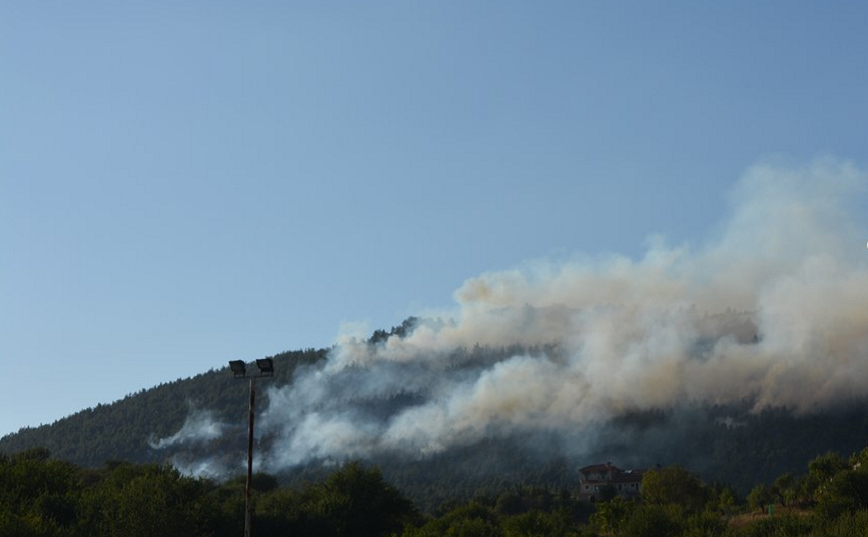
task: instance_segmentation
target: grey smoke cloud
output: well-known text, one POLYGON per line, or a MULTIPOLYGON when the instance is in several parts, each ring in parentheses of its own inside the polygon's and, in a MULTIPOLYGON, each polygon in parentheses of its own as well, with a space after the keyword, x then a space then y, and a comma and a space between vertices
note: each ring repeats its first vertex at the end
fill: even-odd
POLYGON ((258 424, 262 433, 274 436, 266 462, 272 470, 316 460, 342 459, 388 453, 420 458, 485 438, 540 431, 575 435, 628 412, 700 403, 752 402, 755 409, 782 405, 796 412, 814 412, 867 395, 868 383, 868 256, 864 248, 866 219, 851 202, 865 191, 868 175, 848 162, 827 158, 799 168, 760 164, 747 171, 730 195, 728 215, 703 244, 670 246, 663 237, 652 237, 641 260, 615 254, 578 257, 569 262, 535 261, 513 270, 486 273, 467 280, 454 294, 455 311, 421 319, 409 334, 374 345, 359 337, 342 336, 325 363, 298 372, 293 385, 269 391, 269 405, 258 424))
POLYGON ((174 434, 168 437, 150 440, 149 444, 152 449, 159 450, 177 446, 178 445, 199 442, 204 442, 218 438, 223 434, 227 427, 227 425, 216 420, 213 411, 197 409, 191 411, 188 415, 182 427, 174 434))

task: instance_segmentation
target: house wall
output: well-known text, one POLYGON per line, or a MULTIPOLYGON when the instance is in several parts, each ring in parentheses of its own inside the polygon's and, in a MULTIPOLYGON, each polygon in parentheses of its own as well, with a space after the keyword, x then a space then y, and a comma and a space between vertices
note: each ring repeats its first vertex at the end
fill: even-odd
POLYGON ((591 500, 598 497, 605 487, 611 486, 616 494, 623 497, 634 497, 639 495, 642 477, 642 472, 624 471, 610 465, 605 472, 598 470, 585 472, 579 471, 579 484, 578 497, 582 499, 591 500))

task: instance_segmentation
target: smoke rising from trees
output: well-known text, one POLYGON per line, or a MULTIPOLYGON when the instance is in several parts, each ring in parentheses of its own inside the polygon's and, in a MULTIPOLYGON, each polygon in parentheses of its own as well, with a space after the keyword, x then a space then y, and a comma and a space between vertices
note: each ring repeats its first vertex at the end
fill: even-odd
POLYGON ((865 396, 868 391, 868 254, 865 250, 866 220, 857 203, 868 184, 868 175, 851 164, 829 158, 795 169, 760 163, 749 170, 729 195, 728 215, 702 244, 669 245, 663 237, 650 237, 644 257, 636 260, 620 255, 579 256, 568 262, 535 261, 514 270, 486 273, 468 280, 454 293, 455 311, 417 319, 408 330, 375 340, 343 335, 324 363, 299 370, 292 385, 269 390, 267 406, 257 424, 260 435, 270 435, 267 471, 319 460, 333 460, 389 454, 418 458, 488 438, 546 432, 591 441, 595 427, 627 413, 700 404, 750 403, 755 411, 772 406, 803 413, 823 411, 865 396))

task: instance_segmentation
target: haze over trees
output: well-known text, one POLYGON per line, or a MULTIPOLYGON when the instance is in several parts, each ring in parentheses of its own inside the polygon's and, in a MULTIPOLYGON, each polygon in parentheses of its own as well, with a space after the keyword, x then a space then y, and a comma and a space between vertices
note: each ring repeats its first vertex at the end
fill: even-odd
MULTIPOLYGON (((316 399, 331 410, 352 408, 382 423, 425 401, 405 375, 393 377, 389 392, 355 391, 352 383, 370 380, 365 364, 347 363, 339 376, 329 372, 331 348, 275 354, 276 378, 260 385, 261 432, 256 441, 257 459, 265 470, 256 477, 256 519, 261 535, 477 535, 500 536, 543 535, 626 536, 647 535, 845 535, 865 521, 868 411, 858 400, 806 414, 770 406, 758 410, 750 400, 725 404, 700 403, 648 409, 627 409, 611 419, 573 432, 540 428, 496 431, 412 458, 400 451, 369 450, 364 457, 336 456, 334 450, 303 458, 273 460, 287 444, 279 418, 292 414, 269 412, 293 401, 286 396, 317 375, 328 377, 330 391, 316 399), (628 467, 647 468, 639 503, 609 494, 593 505, 578 501, 575 492, 580 466, 613 459, 628 467), (778 513, 769 519, 769 505, 778 506, 778 513)), ((241 532, 244 481, 238 478, 246 452, 247 387, 224 368, 138 392, 112 404, 83 411, 49 425, 25 429, 0 439, 2 500, 0 536, 135 535, 233 535, 241 532)), ((558 356, 558 347, 478 346, 457 349, 437 358, 452 376, 492 369, 513 357, 558 356)), ((404 343, 417 319, 409 319, 389 331, 381 330, 356 346, 353 356, 363 359, 365 347, 375 354, 404 343)))
MULTIPOLYGON (((711 482, 725 482, 744 496, 758 483, 770 483, 783 474, 797 475, 810 459, 828 451, 846 455, 860 450, 868 436, 868 412, 865 405, 854 404, 815 414, 796 414, 780 407, 754 412, 748 401, 743 405, 694 405, 665 410, 632 411, 594 428, 592 433, 569 436, 557 431, 536 431, 492 436, 422 456, 408 457, 386 452, 355 458, 383 468, 384 476, 427 512, 450 500, 469 500, 479 493, 498 494, 517 485, 568 488, 574 484, 578 467, 601 461, 616 460, 628 468, 677 464, 711 482)), ((170 464, 187 474, 223 479, 241 472, 246 450, 247 383, 236 380, 225 368, 140 391, 114 403, 85 410, 51 424, 25 429, 0 439, 0 453, 11 454, 33 448, 47 448, 55 457, 83 467, 100 468, 107 460, 121 460, 136 464, 170 464)), ((355 457, 310 459, 293 465, 272 465, 271 456, 280 450, 274 428, 261 427, 256 446, 257 462, 287 485, 322 478, 334 467, 355 457)), ((329 349, 307 350, 275 354, 276 378, 259 384, 258 409, 268 408, 272 395, 290 387, 299 371, 324 366, 329 349)), ((522 348, 477 348, 456 350, 455 363, 486 365, 519 353, 533 354, 537 350, 522 348)), ((382 416, 417 402, 410 388, 381 399, 360 399, 353 403, 382 416)), ((366 344, 376 346, 393 336, 404 337, 412 318, 388 331, 376 331, 366 344)))

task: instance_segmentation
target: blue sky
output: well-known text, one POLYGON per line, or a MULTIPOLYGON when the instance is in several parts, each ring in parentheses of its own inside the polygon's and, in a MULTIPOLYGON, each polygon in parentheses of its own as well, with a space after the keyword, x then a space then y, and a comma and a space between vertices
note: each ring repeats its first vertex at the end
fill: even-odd
POLYGON ((44 423, 151 386, 222 366, 228 361, 332 344, 345 322, 386 329, 412 314, 453 305, 452 293, 468 278, 538 260, 615 252, 639 258, 652 234, 676 243, 699 244, 728 212, 727 196, 745 170, 761 159, 800 163, 828 154, 868 167, 864 133, 868 120, 865 3, 779 2, 100 2, 80 3, 1 2, 0 7, 0 364, 7 375, 0 397, 0 434, 44 423))

